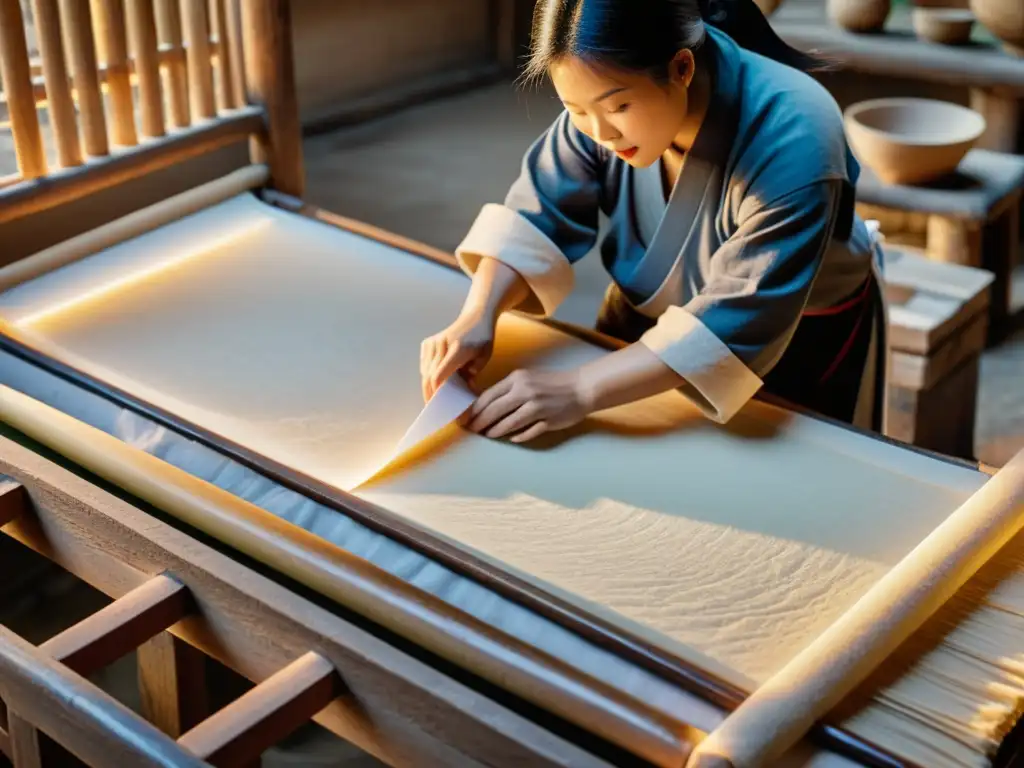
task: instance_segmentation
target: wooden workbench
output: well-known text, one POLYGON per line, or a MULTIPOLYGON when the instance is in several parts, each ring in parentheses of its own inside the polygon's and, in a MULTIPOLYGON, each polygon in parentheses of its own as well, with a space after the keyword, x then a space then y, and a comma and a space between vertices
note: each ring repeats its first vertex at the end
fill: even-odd
POLYGON ((802 50, 812 50, 827 56, 844 69, 889 78, 903 78, 969 88, 971 106, 983 114, 988 122, 988 128, 978 147, 1018 153, 1022 146, 1020 101, 1024 93, 1024 61, 1004 53, 992 35, 981 24, 975 24, 971 45, 954 47, 918 40, 913 31, 910 8, 902 5, 894 6, 882 34, 853 34, 831 23, 822 0, 787 0, 771 18, 774 29, 786 42, 802 50))

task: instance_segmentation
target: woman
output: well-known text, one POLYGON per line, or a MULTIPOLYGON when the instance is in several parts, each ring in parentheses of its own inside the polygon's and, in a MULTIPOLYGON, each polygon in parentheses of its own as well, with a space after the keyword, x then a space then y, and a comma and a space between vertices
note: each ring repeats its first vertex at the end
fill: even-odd
POLYGON ((473 282, 461 312, 452 325, 423 342, 420 359, 426 399, 456 370, 472 378, 488 360, 499 314, 509 309, 549 316, 572 289, 573 267, 597 242, 599 211, 609 219, 600 254, 612 279, 596 328, 629 344, 573 371, 519 371, 479 395, 466 420, 470 430, 519 442, 578 423, 592 412, 677 388, 713 420, 725 423, 761 388, 785 400, 842 421, 879 431, 884 390, 884 310, 874 269, 877 250, 868 227, 854 212, 854 187, 859 169, 848 148, 837 103, 808 73, 817 62, 782 43, 752 0, 540 0, 536 7, 528 77, 549 76, 566 109, 526 153, 521 172, 502 205, 486 205, 455 254, 473 282))

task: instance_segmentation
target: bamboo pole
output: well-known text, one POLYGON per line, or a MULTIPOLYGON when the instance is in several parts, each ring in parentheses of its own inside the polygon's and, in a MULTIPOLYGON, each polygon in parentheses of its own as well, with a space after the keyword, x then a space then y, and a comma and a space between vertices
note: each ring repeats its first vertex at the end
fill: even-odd
POLYGON ((41 55, 47 103, 59 164, 65 167, 81 165, 83 158, 79 139, 76 112, 71 90, 61 33, 61 18, 57 0, 33 0, 32 4, 38 44, 41 55))
POLYGON ((19 0, 0 0, 0 71, 6 95, 17 161, 21 176, 25 179, 33 179, 45 175, 47 168, 44 146, 33 94, 30 65, 25 35, 25 27, 19 0))
POLYGON ((152 138, 165 136, 165 126, 157 48, 157 36, 153 0, 131 0, 126 5, 129 36, 139 86, 141 114, 141 132, 143 136, 152 138))
POLYGON ((242 21, 244 33, 245 76, 248 102, 263 107, 268 125, 267 134, 252 146, 253 162, 264 162, 270 167, 272 188, 301 199, 304 189, 304 174, 301 130, 295 84, 290 7, 288 0, 250 0, 242 5, 242 21))
POLYGON ((124 0, 93 0, 94 18, 98 48, 102 51, 103 70, 101 78, 107 82, 113 114, 113 143, 123 146, 135 146, 138 142, 134 117, 134 107, 129 63, 124 0))
POLYGON ((216 39, 215 47, 217 64, 215 71, 217 78, 216 96, 217 100, 217 109, 221 111, 233 108, 237 102, 234 92, 234 80, 228 42, 229 34, 229 23, 227 7, 228 0, 210 0, 211 35, 216 39))
MULTIPOLYGON (((41 181, 22 182, 0 190, 0 224, 30 214, 49 209, 128 180, 150 174, 196 156, 208 153, 242 140, 263 129, 262 111, 254 107, 236 111, 204 125, 184 129, 164 138, 143 144, 131 151, 103 158, 85 166, 57 171, 41 181)), ((142 1, 132 0, 131 5, 142 1)))
POLYGON ((243 106, 246 102, 244 44, 241 14, 240 0, 226 0, 226 26, 227 56, 230 61, 230 68, 233 85, 232 90, 233 99, 232 106, 236 108, 243 106))
POLYGON ((207 0, 182 0, 181 4, 184 25, 191 111, 193 120, 208 119, 216 117, 213 74, 211 61, 210 32, 207 14, 207 0))
POLYGON ((105 113, 99 81, 97 59, 93 36, 92 19, 89 0, 60 0, 64 43, 69 55, 73 80, 81 117, 82 132, 86 154, 99 158, 109 154, 109 145, 107 136, 105 113))
POLYGON ((162 51, 163 69, 166 74, 168 98, 172 123, 177 127, 185 127, 191 124, 189 109, 189 87, 186 69, 180 10, 178 0, 156 0, 156 18, 158 38, 162 51))

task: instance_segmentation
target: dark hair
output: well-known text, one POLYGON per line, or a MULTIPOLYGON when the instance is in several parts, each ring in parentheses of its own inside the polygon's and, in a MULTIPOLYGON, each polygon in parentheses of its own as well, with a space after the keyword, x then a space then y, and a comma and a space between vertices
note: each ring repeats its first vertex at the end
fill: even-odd
POLYGON ((634 72, 642 72, 660 81, 667 77, 669 64, 679 51, 685 49, 696 51, 704 41, 706 34, 705 24, 711 24, 728 35, 742 47, 806 72, 824 68, 824 61, 789 46, 775 32, 754 0, 538 0, 534 9, 530 58, 522 74, 525 81, 542 79, 553 63, 563 56, 570 55, 594 63, 634 72))

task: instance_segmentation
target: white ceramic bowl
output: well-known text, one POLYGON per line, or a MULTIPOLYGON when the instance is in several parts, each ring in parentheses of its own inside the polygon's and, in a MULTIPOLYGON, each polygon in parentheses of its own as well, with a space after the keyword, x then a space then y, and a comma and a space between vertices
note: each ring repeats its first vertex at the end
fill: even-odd
POLYGON ((849 107, 845 113, 846 131, 851 148, 858 160, 873 171, 882 181, 892 184, 920 184, 935 180, 953 172, 986 129, 985 119, 975 111, 951 102, 914 98, 889 98, 860 102, 849 107))

